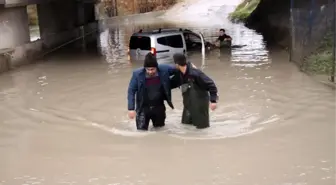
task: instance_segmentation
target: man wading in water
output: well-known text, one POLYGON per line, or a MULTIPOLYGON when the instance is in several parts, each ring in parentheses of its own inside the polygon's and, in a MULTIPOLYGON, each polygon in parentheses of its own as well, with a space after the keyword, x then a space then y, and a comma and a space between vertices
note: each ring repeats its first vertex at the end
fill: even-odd
POLYGON ((164 104, 164 100, 166 100, 169 106, 174 109, 171 98, 171 89, 177 87, 170 83, 170 76, 177 73, 178 75, 178 71, 174 66, 166 65, 162 64, 158 65, 156 57, 150 53, 145 56, 144 67, 134 70, 129 84, 128 91, 128 114, 129 118, 134 119, 136 116, 136 126, 138 130, 147 130, 151 119, 154 127, 162 127, 165 125, 166 113, 166 108, 164 104), (136 97, 136 103, 135 100, 135 95, 136 97))
POLYGON ((232 38, 228 35, 225 33, 225 29, 220 29, 219 36, 216 40, 215 43, 216 46, 220 48, 223 47, 231 47, 232 43, 232 38))
POLYGON ((218 98, 217 93, 217 88, 213 80, 201 71, 193 67, 191 63, 186 61, 186 57, 182 54, 174 54, 174 61, 176 65, 180 72, 181 86, 184 107, 182 117, 182 124, 191 124, 195 126, 199 129, 206 128, 210 126, 209 115, 209 100, 211 110, 215 110, 217 106, 217 102, 218 98))

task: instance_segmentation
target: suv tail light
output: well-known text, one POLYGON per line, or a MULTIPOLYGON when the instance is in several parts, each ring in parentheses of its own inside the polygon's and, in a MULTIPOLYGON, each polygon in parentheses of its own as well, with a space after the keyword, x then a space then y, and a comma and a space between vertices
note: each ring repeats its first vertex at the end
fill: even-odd
POLYGON ((151 48, 151 52, 155 57, 156 53, 156 48, 151 48))

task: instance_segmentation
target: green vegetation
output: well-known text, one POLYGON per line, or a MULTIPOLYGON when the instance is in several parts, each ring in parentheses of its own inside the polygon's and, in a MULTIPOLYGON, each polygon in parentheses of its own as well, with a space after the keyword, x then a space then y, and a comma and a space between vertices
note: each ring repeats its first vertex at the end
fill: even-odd
POLYGON ((244 0, 242 3, 237 6, 234 12, 230 13, 229 18, 233 21, 245 21, 248 16, 255 10, 258 5, 260 1, 261 0, 244 0))
POLYGON ((322 41, 320 47, 313 53, 310 56, 306 57, 301 68, 304 71, 310 74, 317 75, 331 75, 333 72, 333 67, 335 64, 333 52, 334 52, 334 37, 333 33, 328 33, 322 41))

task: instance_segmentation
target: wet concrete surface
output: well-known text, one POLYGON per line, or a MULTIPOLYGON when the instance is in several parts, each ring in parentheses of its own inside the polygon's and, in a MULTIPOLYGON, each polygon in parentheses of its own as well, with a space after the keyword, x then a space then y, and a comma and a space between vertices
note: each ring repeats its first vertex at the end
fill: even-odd
MULTIPOLYGON (((211 128, 200 130, 180 124, 182 105, 180 90, 173 90, 173 99, 176 109, 172 110, 167 107, 167 120, 165 129, 136 132, 134 120, 127 119, 127 109, 126 92, 132 70, 143 65, 139 63, 130 63, 127 54, 128 37, 139 28, 178 27, 182 26, 161 23, 137 25, 133 23, 114 25, 105 25, 98 36, 98 44, 97 51, 83 53, 66 48, 36 64, 25 66, 0 76, 0 185, 32 184, 131 185, 131 184, 162 185, 178 184, 185 185, 209 184, 274 185, 332 185, 335 181, 335 92, 330 88, 313 80, 305 74, 299 72, 296 66, 288 61, 287 53, 276 50, 268 51, 261 36, 239 24, 228 25, 228 32, 233 38, 235 44, 246 44, 246 47, 235 49, 229 54, 214 50, 206 55, 204 72, 214 79, 219 89, 219 108, 211 113, 211 128)), ((213 27, 188 27, 193 30, 201 31, 210 39, 219 28, 213 27)), ((189 59, 199 67, 202 65, 200 53, 190 53, 189 59)))

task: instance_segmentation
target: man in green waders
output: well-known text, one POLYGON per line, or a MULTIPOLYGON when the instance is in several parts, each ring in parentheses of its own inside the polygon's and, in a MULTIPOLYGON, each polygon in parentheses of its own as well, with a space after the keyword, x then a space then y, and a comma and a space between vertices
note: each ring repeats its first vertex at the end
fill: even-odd
POLYGON ((201 71, 193 66, 191 63, 186 61, 186 57, 182 54, 174 54, 174 61, 176 65, 180 72, 181 87, 183 99, 183 103, 184 107, 182 117, 182 123, 196 126, 196 128, 201 129, 206 128, 210 126, 209 113, 209 101, 211 110, 215 110, 217 106, 218 95, 217 94, 217 88, 213 80, 201 71))

